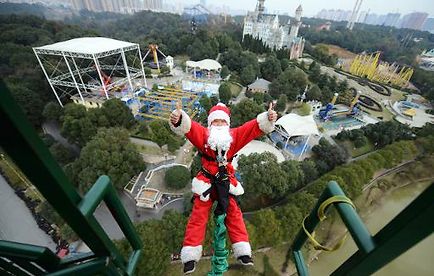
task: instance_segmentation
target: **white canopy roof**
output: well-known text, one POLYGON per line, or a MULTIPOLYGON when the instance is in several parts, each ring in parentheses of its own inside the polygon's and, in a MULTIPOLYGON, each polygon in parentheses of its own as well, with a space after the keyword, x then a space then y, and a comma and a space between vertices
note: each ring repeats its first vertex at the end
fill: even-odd
POLYGON ((264 142, 256 140, 253 140, 250 142, 239 151, 234 159, 233 158, 232 164, 235 169, 237 168, 238 164, 238 160, 242 154, 247 156, 253 153, 259 153, 270 152, 276 156, 279 163, 280 163, 286 160, 285 159, 283 155, 279 150, 272 146, 264 142))
POLYGON ((205 60, 197 61, 187 61, 186 64, 187 67, 198 68, 202 70, 220 70, 222 67, 219 62, 215 61, 217 60, 207 59, 203 59, 205 60))
POLYGON ((285 115, 276 121, 276 125, 280 125, 288 134, 290 137, 295 136, 303 136, 310 135, 314 134, 319 135, 318 128, 313 118, 313 115, 303 116, 297 114, 291 113, 286 115, 285 115))
POLYGON ((139 44, 137 44, 103 37, 82 37, 65 41, 43 46, 39 47, 35 47, 36 50, 48 50, 66 52, 85 54, 94 54, 103 53, 109 51, 121 49, 127 47, 135 46, 139 44))

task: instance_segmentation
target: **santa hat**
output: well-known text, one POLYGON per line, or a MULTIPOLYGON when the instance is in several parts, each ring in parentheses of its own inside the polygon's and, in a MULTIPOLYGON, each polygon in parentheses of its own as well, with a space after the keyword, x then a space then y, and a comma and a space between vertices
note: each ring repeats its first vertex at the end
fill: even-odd
POLYGON ((217 119, 221 119, 226 121, 229 126, 230 124, 230 111, 228 107, 224 104, 222 103, 218 103, 218 104, 211 108, 209 112, 208 119, 208 126, 210 126, 213 121, 217 119))

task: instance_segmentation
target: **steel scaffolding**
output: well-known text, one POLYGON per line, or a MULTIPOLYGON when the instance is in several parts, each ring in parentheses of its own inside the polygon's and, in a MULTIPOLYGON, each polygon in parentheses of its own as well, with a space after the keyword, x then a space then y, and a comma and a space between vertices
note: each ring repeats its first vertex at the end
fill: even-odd
POLYGON ((132 92, 138 87, 142 87, 147 85, 143 66, 142 62, 140 49, 138 44, 124 42, 106 38, 79 38, 44 46, 32 48, 45 76, 59 103, 62 107, 70 97, 78 94, 83 104, 86 97, 99 96, 103 95, 108 100, 112 91, 120 87, 127 87, 127 92, 132 92), (100 51, 94 47, 96 43, 103 45, 100 51), (113 42, 113 47, 105 45, 113 42), (78 47, 75 46, 80 42, 78 47))

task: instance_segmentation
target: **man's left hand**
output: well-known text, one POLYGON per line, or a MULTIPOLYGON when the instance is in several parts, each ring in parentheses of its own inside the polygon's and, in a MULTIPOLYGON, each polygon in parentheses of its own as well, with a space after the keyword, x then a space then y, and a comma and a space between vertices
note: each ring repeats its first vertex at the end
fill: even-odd
POLYGON ((273 110, 273 104, 274 103, 270 102, 268 112, 268 120, 271 122, 275 122, 277 119, 277 115, 276 111, 273 110))

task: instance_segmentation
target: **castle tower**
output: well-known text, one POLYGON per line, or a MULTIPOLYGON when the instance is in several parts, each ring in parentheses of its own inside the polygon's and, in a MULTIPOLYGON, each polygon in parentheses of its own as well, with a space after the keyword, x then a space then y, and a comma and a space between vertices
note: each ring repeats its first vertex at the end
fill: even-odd
POLYGON ((256 7, 256 10, 255 10, 258 14, 258 16, 261 16, 263 13, 265 9, 265 8, 264 4, 265 0, 258 0, 256 7))
POLYGON ((292 42, 298 35, 299 28, 301 24, 302 11, 303 11, 301 6, 300 4, 296 10, 295 16, 295 20, 292 22, 289 37, 289 42, 292 43, 292 42))

